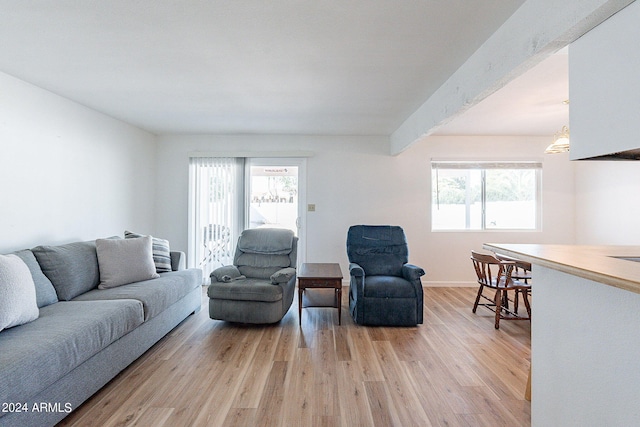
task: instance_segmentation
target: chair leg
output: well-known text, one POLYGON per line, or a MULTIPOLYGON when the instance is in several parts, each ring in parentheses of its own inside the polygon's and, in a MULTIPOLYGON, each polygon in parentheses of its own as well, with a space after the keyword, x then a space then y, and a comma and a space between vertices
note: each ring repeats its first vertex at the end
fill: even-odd
POLYGON ((518 289, 517 288, 514 292, 514 313, 518 314, 519 302, 519 295, 521 291, 518 289))
POLYGON ((531 309, 530 304, 528 298, 528 294, 527 290, 522 292, 523 296, 523 300, 528 314, 529 320, 531 320, 531 309))
POLYGON ((472 311, 473 313, 477 313, 476 312, 482 293, 484 285, 480 285, 474 305, 472 311))
POLYGON ((499 329, 499 323, 501 315, 502 295, 503 297, 502 292, 499 288, 496 292, 495 301, 496 306, 495 307, 495 329, 499 329))
POLYGON ((507 311, 508 313, 509 307, 508 293, 506 290, 502 292, 502 300, 501 298, 502 304, 502 309, 504 309, 506 313, 507 311))

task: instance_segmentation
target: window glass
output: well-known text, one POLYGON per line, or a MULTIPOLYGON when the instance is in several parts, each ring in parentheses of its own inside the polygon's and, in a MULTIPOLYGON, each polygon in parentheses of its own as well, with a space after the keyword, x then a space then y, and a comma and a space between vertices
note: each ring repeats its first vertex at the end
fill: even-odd
POLYGON ((534 230, 538 228, 539 196, 539 188, 541 165, 535 162, 505 163, 488 162, 484 163, 472 162, 432 162, 432 230, 534 230))

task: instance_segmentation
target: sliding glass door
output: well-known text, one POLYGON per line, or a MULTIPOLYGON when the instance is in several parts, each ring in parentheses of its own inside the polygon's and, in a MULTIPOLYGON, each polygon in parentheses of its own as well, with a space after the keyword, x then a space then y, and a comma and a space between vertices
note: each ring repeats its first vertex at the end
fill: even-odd
POLYGON ((298 262, 302 262, 305 256, 304 243, 304 217, 305 159, 295 158, 220 158, 216 157, 204 158, 194 157, 190 159, 189 256, 189 266, 203 269, 204 277, 208 278, 210 272, 219 266, 231 264, 238 236, 243 229, 265 227, 286 228, 292 230, 300 239, 298 247, 298 262))
POLYGON ((272 227, 289 229, 299 236, 301 210, 299 186, 300 166, 294 161, 286 161, 282 159, 247 159, 246 176, 247 186, 245 192, 247 196, 246 206, 248 207, 246 228, 272 227))

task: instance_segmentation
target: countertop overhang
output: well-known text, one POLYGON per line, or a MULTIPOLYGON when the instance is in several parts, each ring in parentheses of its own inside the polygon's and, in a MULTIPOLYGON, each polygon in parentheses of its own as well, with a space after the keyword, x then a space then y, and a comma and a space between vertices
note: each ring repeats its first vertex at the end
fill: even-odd
POLYGON ((527 261, 534 265, 538 265, 556 270, 632 292, 640 294, 640 262, 632 261, 623 258, 640 258, 640 246, 608 246, 528 244, 514 244, 486 243, 482 247, 487 250, 527 261))

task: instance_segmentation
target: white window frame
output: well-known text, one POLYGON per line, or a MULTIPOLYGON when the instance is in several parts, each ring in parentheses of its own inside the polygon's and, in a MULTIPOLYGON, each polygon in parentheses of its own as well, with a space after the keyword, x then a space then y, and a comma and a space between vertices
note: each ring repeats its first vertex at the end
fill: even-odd
POLYGON ((542 162, 533 160, 519 161, 506 160, 504 161, 480 161, 458 160, 431 160, 431 190, 430 194, 431 224, 431 232, 501 232, 505 231, 510 232, 538 232, 542 230, 542 162), (536 193, 535 208, 535 228, 486 228, 486 184, 485 175, 486 171, 491 169, 528 169, 535 170, 535 189, 536 193), (434 199, 433 201, 434 188, 437 184, 437 178, 434 179, 434 172, 440 169, 481 170, 482 172, 481 205, 481 215, 480 228, 469 228, 470 215, 466 215, 466 228, 434 228, 433 217, 433 213, 434 199))

